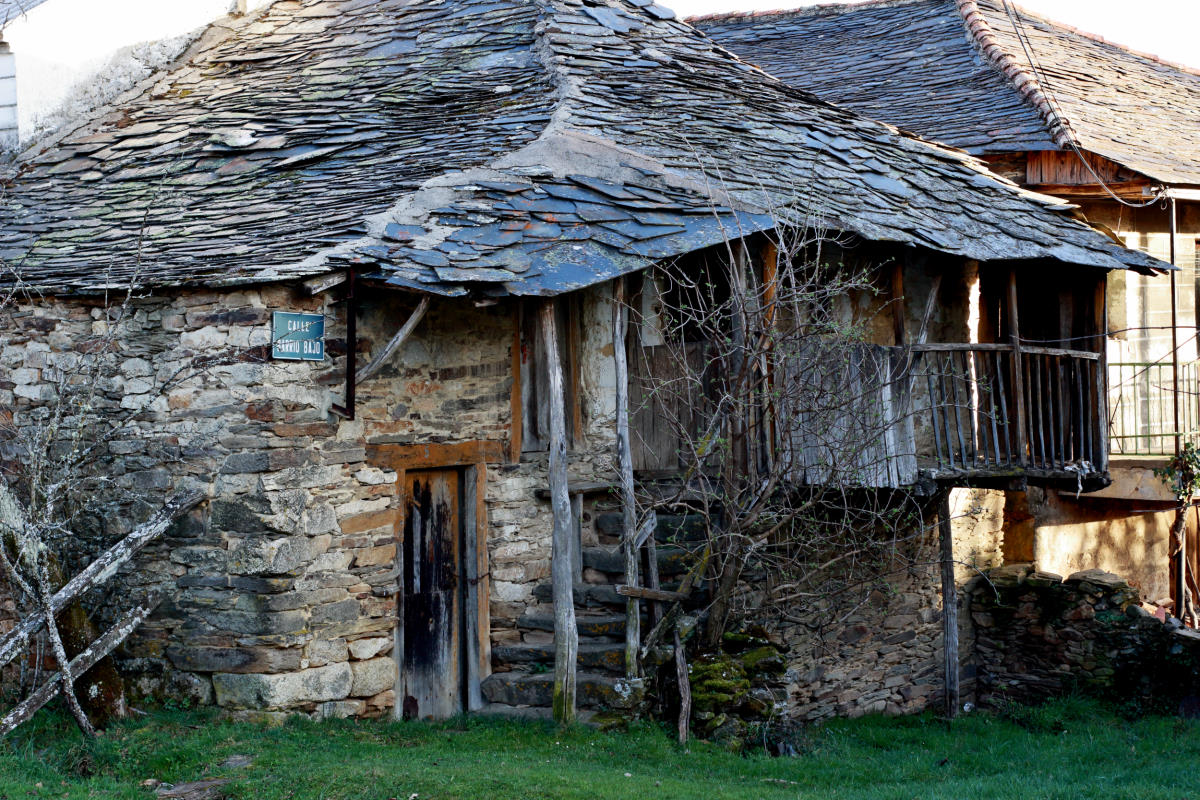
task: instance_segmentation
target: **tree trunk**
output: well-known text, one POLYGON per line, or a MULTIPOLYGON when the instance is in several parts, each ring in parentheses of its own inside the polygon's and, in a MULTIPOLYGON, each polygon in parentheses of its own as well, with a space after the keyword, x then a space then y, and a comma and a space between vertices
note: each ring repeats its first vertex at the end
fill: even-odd
POLYGON ((568 487, 564 388, 555 321, 554 300, 545 300, 540 309, 540 321, 543 334, 549 384, 550 440, 549 475, 553 522, 551 571, 555 622, 555 674, 553 694, 553 713, 555 720, 562 724, 573 723, 576 717, 576 666, 578 643, 573 594, 574 572, 571 559, 572 549, 570 538, 575 535, 568 487))

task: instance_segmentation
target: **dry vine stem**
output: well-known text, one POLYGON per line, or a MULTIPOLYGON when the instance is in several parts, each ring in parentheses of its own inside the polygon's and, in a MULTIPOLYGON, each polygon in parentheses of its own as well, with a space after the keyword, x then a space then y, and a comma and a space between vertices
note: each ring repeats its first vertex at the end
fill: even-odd
POLYGON ((654 444, 661 450, 665 440, 674 451, 660 467, 680 471, 682 480, 639 495, 639 518, 665 506, 704 518, 713 590, 704 633, 704 647, 714 650, 735 620, 782 611, 793 618, 806 611, 819 618, 833 599, 855 605, 846 588, 861 585, 862 598, 886 583, 885 576, 914 561, 905 550, 927 538, 926 504, 895 484, 896 469, 878 444, 913 411, 907 404, 880 401, 890 389, 911 379, 889 349, 865 343, 871 317, 857 301, 881 293, 882 267, 814 223, 732 242, 660 267, 645 276, 640 295, 629 302, 640 345, 633 381, 639 401, 632 413, 652 411, 659 430, 654 444))

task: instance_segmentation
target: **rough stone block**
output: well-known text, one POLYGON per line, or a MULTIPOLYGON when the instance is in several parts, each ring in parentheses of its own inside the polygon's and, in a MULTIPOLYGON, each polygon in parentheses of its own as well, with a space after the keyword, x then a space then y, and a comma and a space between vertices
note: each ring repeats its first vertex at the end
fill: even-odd
POLYGON ((348 660, 349 654, 346 640, 341 638, 335 639, 317 639, 310 642, 305 648, 304 652, 309 666, 321 666, 332 663, 344 662, 348 660))
POLYGON ((358 661, 349 663, 354 677, 350 694, 356 697, 369 697, 394 688, 398 675, 396 662, 391 657, 382 657, 364 661, 358 661))
POLYGON ((311 561, 328 547, 329 536, 311 538, 303 536, 295 536, 270 540, 254 538, 244 540, 234 548, 229 557, 229 570, 236 574, 247 575, 280 574, 288 573, 311 561))
POLYGON ((332 701, 346 698, 350 693, 353 677, 350 667, 346 662, 299 671, 272 675, 258 674, 214 674, 213 680, 218 706, 255 709, 289 708, 303 703, 332 701))
POLYGON ((386 637, 376 637, 357 640, 349 644, 349 651, 356 660, 367 660, 372 658, 391 646, 391 640, 386 637))

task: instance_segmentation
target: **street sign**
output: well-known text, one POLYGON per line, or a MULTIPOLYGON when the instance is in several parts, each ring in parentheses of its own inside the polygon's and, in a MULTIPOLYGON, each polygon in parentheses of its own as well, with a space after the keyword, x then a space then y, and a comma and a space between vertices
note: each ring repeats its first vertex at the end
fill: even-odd
POLYGON ((322 361, 325 356, 324 331, 325 321, 324 315, 277 311, 272 313, 272 355, 273 359, 292 360, 305 360, 322 361))

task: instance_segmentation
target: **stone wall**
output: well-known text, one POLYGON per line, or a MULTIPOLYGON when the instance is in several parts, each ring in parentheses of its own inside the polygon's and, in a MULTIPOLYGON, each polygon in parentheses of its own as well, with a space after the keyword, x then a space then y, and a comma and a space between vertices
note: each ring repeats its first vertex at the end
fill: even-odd
POLYGON ((975 639, 978 697, 981 703, 994 705, 1008 701, 1032 702, 1077 689, 1125 704, 1130 711, 1195 712, 1200 686, 1200 633, 1181 629, 1177 620, 1156 618, 1139 603, 1136 589, 1119 576, 1099 570, 1082 571, 1067 577, 1037 571, 1029 564, 1013 564, 990 572, 986 578, 978 578, 970 585, 971 618, 976 628, 975 639))
MULTIPOLYGON (((152 504, 172 488, 201 487, 212 499, 141 556, 108 594, 121 601, 156 588, 167 588, 168 600, 119 654, 138 689, 239 709, 297 710, 328 716, 383 714, 393 706, 397 666, 392 657, 396 622, 395 569, 400 503, 396 466, 379 457, 380 446, 509 441, 515 304, 477 306, 468 302, 436 301, 409 341, 379 374, 358 387, 357 420, 334 416, 329 405, 342 401, 345 370, 344 303, 335 303, 337 291, 313 298, 281 285, 225 291, 189 291, 137 301, 122 336, 122 363, 101 388, 105 404, 134 415, 128 430, 108 442, 104 468, 120 486, 152 504), (271 310, 325 312, 329 359, 321 363, 266 360, 271 310), (217 354, 233 362, 196 370, 186 381, 163 391, 165 377, 217 354)), ((506 640, 518 615, 535 602, 532 587, 548 573, 551 520, 548 503, 535 499, 533 489, 546 485, 544 454, 528 454, 518 462, 487 465, 487 545, 491 569, 492 639, 506 640)), ((21 427, 37 406, 53 402, 56 380, 78 355, 78 344, 105 325, 105 309, 87 300, 46 301, 18 308, 0 332, 0 412, 21 427)), ((611 415, 603 388, 611 335, 591 323, 582 336, 584 433, 572 457, 572 473, 588 478, 610 469, 611 415)), ((415 303, 400 294, 367 293, 359 314, 359 364, 395 332, 415 303)), ((76 542, 78 550, 96 550, 130 530, 148 508, 98 497, 94 528, 76 542)), ((603 300, 593 291, 584 299, 584 318, 596 323, 603 300)), ((15 458, 10 442, 2 457, 15 458)))
MULTIPOLYGON (((903 714, 939 707, 942 700, 942 610, 936 529, 930 528, 911 546, 902 546, 892 570, 881 570, 871 579, 867 595, 849 593, 822 601, 809 608, 796 607, 801 616, 771 624, 772 629, 788 647, 788 714, 796 719, 812 721, 830 717, 858 716, 869 713, 903 714)), ((956 582, 965 586, 978 572, 1002 564, 1004 508, 1004 492, 976 489, 954 489, 951 494, 952 527, 956 559, 956 582)), ((974 677, 972 631, 964 606, 960 611, 961 693, 964 701, 972 699, 974 677)))

